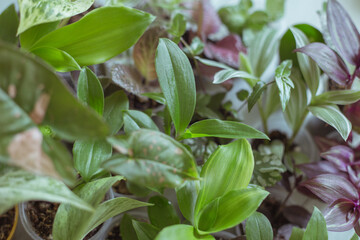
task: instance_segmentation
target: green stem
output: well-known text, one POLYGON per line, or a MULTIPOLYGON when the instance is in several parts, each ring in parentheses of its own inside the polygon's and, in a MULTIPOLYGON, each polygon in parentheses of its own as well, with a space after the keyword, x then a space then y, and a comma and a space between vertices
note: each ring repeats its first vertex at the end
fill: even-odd
POLYGON ((268 131, 267 120, 265 116, 265 114, 262 107, 261 106, 261 99, 260 99, 257 104, 261 119, 264 131, 265 134, 268 135, 268 131))

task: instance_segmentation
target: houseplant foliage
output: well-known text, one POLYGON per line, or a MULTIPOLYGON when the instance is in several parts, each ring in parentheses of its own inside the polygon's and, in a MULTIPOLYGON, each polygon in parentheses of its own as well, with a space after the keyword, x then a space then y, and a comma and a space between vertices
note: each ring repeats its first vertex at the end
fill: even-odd
POLYGON ((252 0, 241 0, 237 5, 221 7, 217 12, 207 0, 193 1, 106 1, 103 6, 94 5, 94 0, 39 1, 19 0, 19 14, 11 4, 0 16, 0 113, 0 215, 17 205, 29 201, 43 201, 59 203, 51 228, 52 239, 84 239, 113 218, 118 222, 122 240, 214 239, 232 228, 239 236, 248 239, 328 239, 328 231, 356 230, 353 240, 359 235, 359 146, 358 119, 360 63, 360 35, 350 17, 338 1, 328 0, 326 11, 326 27, 322 32, 307 24, 292 25, 282 37, 273 27, 284 14, 284 0, 267 0, 264 9, 254 9, 252 0), (332 127, 338 135, 339 139, 315 138, 322 153, 311 162, 299 138, 304 132, 310 114, 332 127), (296 190, 329 204, 324 212, 314 206, 307 210, 302 206, 286 204, 296 190), (225 99, 237 81, 242 81, 246 87, 235 93, 243 105, 237 110, 225 99), (133 196, 108 199, 105 194, 120 181, 126 184, 125 191, 133 196), (274 132, 272 118, 276 115, 283 116, 290 131, 284 134, 281 128, 274 132), (259 126, 243 123, 246 113, 258 111, 259 126), (133 212, 123 213, 137 208, 146 209, 148 219, 138 219, 133 212), (280 187, 287 195, 279 201, 273 191, 280 187), (168 193, 170 188, 175 194, 171 203, 168 193), (329 89, 322 88, 328 77, 329 89), (272 76, 265 77, 270 68, 272 76), (278 52, 281 60, 276 62, 278 52))

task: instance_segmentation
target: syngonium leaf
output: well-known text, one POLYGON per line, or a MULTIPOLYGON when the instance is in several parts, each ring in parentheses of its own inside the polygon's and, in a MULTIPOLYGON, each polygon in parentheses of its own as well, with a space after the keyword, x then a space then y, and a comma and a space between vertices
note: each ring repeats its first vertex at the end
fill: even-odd
MULTIPOLYGON (((254 166, 254 162, 251 147, 247 140, 243 139, 239 139, 229 144, 221 146, 214 152, 206 162, 201 171, 201 176, 202 178, 199 195, 197 199, 195 211, 195 216, 197 216, 201 209, 209 203, 218 198, 233 190, 246 188, 251 178, 254 166)), ((198 219, 194 220, 198 222, 198 219)))
POLYGON ((161 232, 156 236, 155 240, 169 240, 167 239, 176 240, 184 240, 182 239, 191 240, 212 240, 216 239, 213 236, 209 235, 198 235, 195 230, 193 226, 189 225, 181 224, 177 224, 179 225, 175 225, 167 227, 161 230, 161 232))
POLYGON ((181 185, 186 179, 193 180, 198 178, 198 174, 196 170, 195 162, 193 157, 184 146, 170 137, 160 132, 145 129, 132 132, 128 137, 109 138, 109 142, 122 154, 113 156, 112 158, 104 163, 104 168, 116 173, 124 175, 127 179, 140 185, 152 188, 162 189, 166 187, 172 188, 181 185))
POLYGON ((281 173, 285 172, 286 170, 285 166, 282 164, 282 160, 284 152, 284 146, 281 141, 274 140, 276 141, 272 141, 270 146, 264 145, 259 146, 259 151, 253 151, 255 164, 253 176, 252 180, 254 183, 263 187, 267 187, 275 185, 279 181, 281 180, 281 173))
POLYGON ((254 212, 248 219, 246 222, 246 236, 247 240, 272 240, 273 238, 273 232, 271 224, 267 218, 266 216, 261 213, 257 212, 254 212))
POLYGON ((275 75, 276 84, 277 84, 280 94, 280 99, 282 106, 282 110, 285 111, 286 106, 289 101, 290 98, 291 88, 294 88, 294 84, 290 78, 292 65, 292 61, 290 60, 285 60, 276 68, 275 75))
POLYGON ((177 134, 181 136, 190 122, 194 113, 196 102, 196 90, 194 76, 192 68, 188 59, 186 56, 175 43, 168 39, 160 38, 156 54, 156 70, 161 88, 165 98, 172 119, 174 123, 177 134))
POLYGON ((263 133, 245 124, 233 121, 224 121, 216 119, 208 119, 206 120, 198 121, 190 126, 185 133, 184 138, 210 137, 231 138, 231 139, 238 138, 253 138, 268 139, 268 137, 263 133))
POLYGON ((94 10, 87 14, 77 22, 55 30, 42 37, 31 47, 30 51, 40 47, 52 47, 64 51, 72 56, 80 66, 87 66, 104 62, 126 50, 136 42, 144 32, 150 23, 154 20, 154 16, 136 9, 132 9, 122 6, 112 6, 110 7, 104 7, 94 10))
POLYGON ((77 208, 81 208, 84 212, 93 210, 91 206, 71 192, 71 190, 62 182, 56 179, 32 174, 26 171, 15 169, 4 165, 0 165, 0 195, 2 196, 0 199, 0 215, 15 205, 24 201, 37 200, 41 200, 53 202, 61 202, 69 204, 77 208))
POLYGON ((94 0, 79 0, 75 1, 69 0, 19 0, 20 16, 21 16, 19 28, 17 33, 19 34, 32 27, 38 25, 42 23, 52 22, 70 17, 83 12, 87 10, 93 4, 94 0))
POLYGON ((73 192, 95 209, 93 212, 87 212, 75 208, 66 204, 61 204, 58 209, 55 218, 53 228, 53 235, 55 240, 67 239, 78 240, 85 238, 86 234, 108 219, 125 211, 139 207, 148 206, 150 205, 147 203, 140 202, 136 200, 128 198, 116 198, 102 202, 106 193, 114 183, 122 179, 123 178, 119 176, 104 178, 94 181, 88 183, 82 184, 75 188, 73 192))
POLYGON ((108 134, 108 128, 97 114, 89 110, 74 98, 54 72, 41 62, 13 47, 0 43, 0 84, 2 100, 1 103, 3 107, 12 105, 13 116, 8 114, 2 126, 4 135, 10 136, 23 131, 36 124, 40 124, 49 125, 53 131, 57 136, 68 140, 103 137, 108 134), (32 123, 28 118, 26 127, 18 125, 14 122, 24 122, 23 117, 26 114, 31 117, 32 123), (6 122, 9 127, 4 127, 6 122))
POLYGON ((320 211, 315 207, 314 206, 314 210, 306 229, 303 236, 303 239, 309 240, 313 240, 324 239, 324 240, 328 239, 328 234, 326 224, 324 217, 320 211))

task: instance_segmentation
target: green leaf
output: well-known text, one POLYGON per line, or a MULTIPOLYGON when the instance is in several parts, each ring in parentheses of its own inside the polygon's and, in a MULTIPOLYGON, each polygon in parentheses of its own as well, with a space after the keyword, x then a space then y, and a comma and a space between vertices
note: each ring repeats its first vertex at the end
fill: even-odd
POLYGON ((16 34, 19 22, 17 13, 14 4, 12 4, 6 8, 0 15, 0 39, 3 41, 14 44, 17 44, 18 40, 16 34))
MULTIPOLYGON (((316 63, 309 57, 304 54, 300 53, 297 53, 297 56, 301 71, 306 83, 310 90, 313 96, 315 96, 319 85, 320 75, 320 71, 316 63)), ((296 43, 296 48, 300 48, 305 46, 309 44, 309 41, 307 37, 300 29, 292 27, 290 29, 295 39, 296 43)))
POLYGON ((354 234, 350 240, 358 240, 359 238, 360 237, 356 234, 358 233, 354 233, 354 234))
POLYGON ((41 62, 17 49, 4 44, 0 42, 0 88, 3 90, 1 95, 2 100, 1 103, 4 107, 8 104, 13 105, 12 110, 15 115, 8 115, 7 121, 9 125, 3 130, 10 136, 25 130, 31 126, 29 120, 24 120, 27 124, 27 128, 16 126, 15 122, 24 121, 20 119, 14 121, 18 116, 22 119, 25 114, 29 114, 34 123, 38 124, 49 125, 57 136, 68 140, 103 137, 108 134, 108 128, 98 115, 88 109, 75 99, 71 93, 66 88, 56 74, 41 62), (5 91, 8 91, 9 97, 4 97, 5 91), (20 108, 22 109, 20 114, 20 108))
POLYGON ((104 102, 104 95, 102 87, 100 82, 96 75, 87 67, 81 70, 80 73, 77 86, 77 95, 79 99, 80 100, 87 105, 96 111, 99 115, 103 116, 104 102))
POLYGON ((203 236, 196 234, 195 229, 191 226, 190 225, 178 224, 179 225, 175 225, 164 228, 157 236, 154 240, 170 240, 168 239, 175 240, 185 240, 183 239, 190 240, 201 240, 199 239, 208 240, 212 240, 216 239, 211 235, 207 235, 203 236))
POLYGON ((78 197, 62 182, 53 178, 36 175, 30 173, 22 170, 17 170, 13 168, 6 168, 0 175, 0 195, 2 196, 0 199, 0 214, 2 214, 15 205, 22 202, 34 200, 40 200, 52 202, 61 202, 70 204, 75 208, 81 208, 84 212, 93 210, 91 206, 78 197))
POLYGON ((238 122, 230 121, 224 121, 216 119, 208 119, 206 120, 199 121, 191 125, 187 130, 184 136, 186 138, 209 137, 232 138, 230 139, 239 138, 246 138, 265 139, 269 139, 265 134, 247 125, 238 122))
POLYGON ((199 37, 194 37, 190 45, 191 52, 186 48, 183 49, 186 54, 188 55, 192 55, 196 56, 202 54, 204 50, 204 44, 199 37))
POLYGON ((85 11, 93 4, 94 0, 79 0, 75 1, 67 0, 34 0, 19 0, 19 7, 21 15, 19 28, 18 29, 18 34, 19 34, 32 27, 43 23, 51 22, 67 18, 76 15, 85 11))
POLYGON ((324 240, 328 239, 328 234, 326 224, 324 217, 320 211, 315 207, 312 215, 309 221, 306 229, 303 236, 303 239, 309 240, 313 240, 324 239, 324 240))
POLYGON ((280 141, 276 140, 271 142, 271 145, 259 145, 259 151, 253 151, 255 163, 253 177, 252 182, 258 185, 263 187, 267 187, 275 185, 282 178, 281 173, 285 172, 286 170, 285 166, 282 164, 282 160, 284 153, 284 144, 280 141))
POLYGON ((277 84, 280 94, 280 99, 282 106, 283 111, 285 111, 286 106, 289 101, 290 97, 291 88, 294 88, 294 85, 290 78, 289 78, 291 74, 292 62, 291 60, 285 60, 276 68, 275 75, 276 84, 277 84))
POLYGON ((169 28, 168 32, 174 36, 178 38, 179 38, 185 33, 186 29, 186 21, 185 16, 180 13, 177 13, 173 18, 171 22, 170 28, 169 28))
POLYGON ((194 76, 190 63, 185 54, 181 51, 177 45, 168 39, 161 38, 157 49, 156 58, 156 70, 161 88, 164 94, 168 108, 176 129, 177 135, 182 135, 192 118, 195 109, 196 99, 196 90, 194 76))
POLYGON ((115 149, 126 155, 116 155, 104 164, 105 168, 118 174, 123 174, 128 180, 147 187, 154 188, 175 187, 180 185, 187 179, 197 179, 198 175, 193 157, 184 146, 170 137, 160 132, 144 129, 133 132, 127 138, 112 138, 110 141, 115 149))
POLYGON ((78 70, 82 70, 81 69, 77 62, 67 53, 61 50, 55 48, 49 47, 42 47, 35 49, 31 52, 36 55, 49 64, 57 71, 60 72, 66 72, 78 70))
POLYGON ((85 181, 90 181, 92 177, 98 173, 101 169, 100 167, 103 162, 111 157, 112 153, 112 146, 105 140, 79 140, 75 142, 73 148, 73 152, 75 167, 85 181))
POLYGON ((160 228, 161 229, 168 226, 178 224, 180 223, 180 220, 171 202, 166 198, 162 196, 157 195, 152 197, 147 201, 155 205, 147 208, 150 222, 156 227, 160 228))
MULTIPOLYGON (((266 119, 268 118, 275 112, 280 108, 281 108, 281 104, 280 99, 278 92, 278 88, 276 84, 272 84, 267 88, 265 100, 264 106, 265 104, 264 114, 266 119)), ((290 101, 292 99, 291 97, 290 101)))
POLYGON ((280 18, 284 15, 285 0, 267 0, 266 3, 266 11, 269 16, 271 20, 276 20, 280 18))
POLYGON ((247 240, 272 240, 273 238, 273 232, 271 224, 267 218, 266 216, 261 213, 257 212, 255 212, 247 219, 246 224, 246 236, 247 240))
POLYGON ((278 48, 278 39, 276 35, 276 31, 271 29, 265 29, 257 34, 249 47, 248 54, 249 59, 251 66, 253 70, 253 75, 260 78, 267 68, 273 59, 278 48))
POLYGON ((241 78, 247 81, 250 86, 254 86, 259 79, 256 77, 246 72, 232 69, 225 69, 218 72, 214 75, 214 78, 213 83, 215 84, 219 84, 224 82, 230 79, 235 78, 241 78))
POLYGON ((259 188, 249 188, 247 189, 241 189, 233 190, 228 192, 224 195, 214 200, 205 206, 200 212, 198 217, 198 221, 196 222, 198 230, 203 234, 206 233, 211 233, 221 231, 235 226, 253 214, 267 196, 269 193, 259 188), (213 204, 218 204, 217 209, 213 208, 213 204), (210 219, 214 219, 213 224, 209 224, 210 219), (234 211, 235 208, 238 211, 234 211))
POLYGON ((287 122, 292 129, 294 131, 300 128, 301 127, 302 119, 306 114, 307 108, 307 99, 306 88, 305 84, 302 79, 293 73, 291 76, 292 79, 295 87, 291 90, 291 97, 289 101, 285 110, 285 117, 287 122))
POLYGON ((103 7, 92 11, 78 21, 74 23, 58 29, 46 35, 36 42, 31 49, 32 50, 43 46, 56 48, 64 51, 71 55, 81 66, 87 66, 102 63, 126 50, 136 42, 144 32, 148 26, 155 18, 151 15, 139 10, 127 8, 123 6, 115 6, 111 7, 103 7))
POLYGON ((137 236, 132 223, 132 218, 130 215, 126 214, 124 214, 120 223, 120 233, 123 240, 138 240, 137 236))
POLYGON ((61 21, 57 21, 53 22, 45 23, 38 25, 34 26, 20 34, 20 40, 21 48, 28 50, 40 39, 44 36, 53 31, 57 28, 60 22, 61 21))
POLYGON ((201 58, 197 56, 196 55, 195 59, 204 64, 208 66, 210 66, 224 69, 228 69, 235 70, 230 67, 222 63, 207 59, 201 58))
POLYGON ((289 240, 303 240, 304 230, 297 227, 293 227, 291 235, 289 240))
POLYGON ((95 214, 100 204, 103 200, 106 193, 113 184, 123 178, 119 176, 104 178, 91 182, 79 185, 72 191, 96 210, 92 212, 88 212, 73 207, 68 204, 61 204, 58 209, 55 218, 53 226, 53 235, 54 239, 72 239, 76 240, 81 239, 86 235, 89 230, 89 224, 92 222, 94 218, 101 217, 100 215, 96 216, 95 214))
POLYGON ((254 105, 257 103, 261 96, 264 91, 265 89, 266 91, 267 86, 264 82, 260 81, 256 83, 256 84, 253 88, 253 90, 251 94, 248 99, 248 111, 250 112, 254 105))
POLYGON ((336 105, 321 105, 319 106, 309 106, 308 108, 311 113, 318 118, 323 121, 327 123, 336 129, 340 134, 345 141, 346 141, 351 131, 352 127, 352 126, 349 120, 344 116, 336 105))
POLYGON ((335 91, 329 91, 314 97, 313 98, 311 104, 312 105, 332 104, 341 105, 346 105, 354 103, 360 100, 360 91, 354 90, 337 90, 335 91))
POLYGON ((126 94, 122 91, 118 91, 105 98, 104 111, 103 115, 106 122, 109 125, 110 129, 110 134, 113 135, 117 133, 121 128, 123 125, 123 111, 129 109, 129 102, 126 94))
POLYGON ((226 145, 220 146, 218 148, 210 157, 206 162, 203 167, 200 175, 202 179, 199 195, 197 199, 195 213, 195 218, 203 207, 215 199, 220 197, 233 190, 246 188, 250 181, 253 171, 254 165, 254 161, 251 147, 247 140, 243 139, 239 139, 226 145))
POLYGON ((154 93, 148 92, 150 93, 143 93, 142 95, 151 99, 161 104, 165 105, 166 103, 166 101, 163 93, 154 93))
POLYGON ((159 231, 159 229, 152 225, 148 223, 132 220, 132 224, 137 236, 139 240, 152 240, 155 238, 159 231))
POLYGON ((181 212, 186 219, 192 223, 194 223, 194 213, 199 190, 200 188, 200 182, 198 181, 185 181, 185 183, 181 186, 177 188, 176 189, 176 194, 178 202, 179 207, 181 211, 181 212))
POLYGON ((146 114, 140 111, 134 110, 125 110, 123 114, 124 124, 124 129, 127 134, 129 134, 134 131, 138 130, 141 128, 149 129, 157 131, 159 131, 158 127, 156 125, 150 117, 146 114))

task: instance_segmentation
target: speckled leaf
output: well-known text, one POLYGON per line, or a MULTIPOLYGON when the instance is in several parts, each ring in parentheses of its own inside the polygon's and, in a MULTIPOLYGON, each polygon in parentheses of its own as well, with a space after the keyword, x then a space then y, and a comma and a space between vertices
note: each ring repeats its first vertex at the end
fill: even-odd
POLYGON ((160 132, 144 129, 133 132, 126 138, 122 137, 112 138, 108 141, 112 142, 113 147, 122 153, 122 155, 116 155, 104 163, 105 168, 115 173, 123 175, 129 180, 141 185, 154 188, 175 187, 180 185, 187 179, 197 179, 198 175, 193 157, 184 146, 170 137, 160 132))
MULTIPOLYGON (((108 128, 102 119, 95 113, 89 110, 82 104, 76 100, 63 84, 56 74, 41 61, 23 52, 16 48, 0 43, 0 88, 8 94, 6 101, 2 99, 1 104, 6 104, 11 100, 18 110, 12 109, 15 115, 7 115, 9 123, 20 121, 20 119, 16 119, 24 114, 28 114, 32 120, 32 125, 39 124, 49 125, 57 136, 68 140, 103 137, 108 134, 108 128), (21 107, 22 111, 18 112, 21 107)), ((26 128, 17 126, 16 129, 2 126, 2 130, 12 135, 29 128, 29 121, 26 128)))
POLYGON ((262 145, 259 147, 259 151, 253 151, 254 154, 255 164, 252 182, 263 187, 267 187, 275 185, 282 178, 281 173, 285 172, 286 170, 285 166, 282 163, 282 159, 284 152, 284 145, 279 141, 274 140, 270 146, 266 145, 262 145))
POLYGON ((67 18, 83 12, 87 10, 93 4, 94 0, 32 0, 19 0, 20 16, 21 14, 20 24, 18 30, 18 34, 32 27, 42 23, 51 22, 67 18))
POLYGON ((81 208, 84 212, 92 210, 92 207, 78 197, 62 182, 52 178, 42 176, 34 175, 28 172, 22 170, 18 170, 8 167, 10 168, 0 169, 0 215, 17 204, 25 201, 36 200, 41 200, 53 202, 63 202, 71 205, 75 208, 81 208))
POLYGON ((117 55, 131 47, 140 37, 154 18, 153 16, 140 10, 128 8, 123 6, 113 6, 109 7, 101 7, 90 12, 78 21, 69 25, 57 29, 44 36, 35 43, 30 50, 40 47, 53 47, 64 51, 71 55, 81 66, 87 66, 102 63, 117 55))
POLYGON ((196 205, 195 216, 197 215, 202 208, 215 199, 224 195, 230 191, 240 189, 246 188, 250 181, 253 171, 254 165, 254 161, 251 147, 247 140, 243 139, 239 139, 229 144, 221 146, 214 152, 206 162, 201 171, 201 176, 202 178, 200 190, 196 205))

